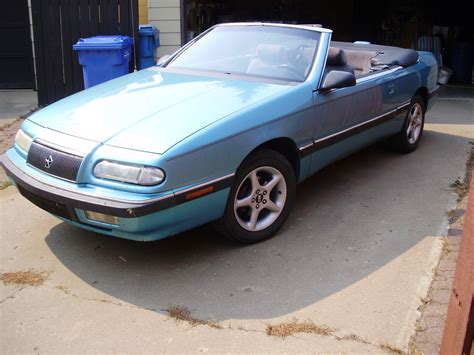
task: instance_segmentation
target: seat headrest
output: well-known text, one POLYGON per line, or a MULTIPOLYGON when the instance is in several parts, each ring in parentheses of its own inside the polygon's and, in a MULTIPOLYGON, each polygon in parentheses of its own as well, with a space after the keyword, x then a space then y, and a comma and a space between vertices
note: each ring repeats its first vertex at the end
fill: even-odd
POLYGON ((278 63, 286 63, 285 50, 281 45, 271 44, 259 44, 256 50, 258 58, 265 62, 278 63))
POLYGON ((347 61, 345 53, 343 49, 335 47, 330 47, 328 52, 327 65, 334 66, 340 66, 347 65, 347 61))

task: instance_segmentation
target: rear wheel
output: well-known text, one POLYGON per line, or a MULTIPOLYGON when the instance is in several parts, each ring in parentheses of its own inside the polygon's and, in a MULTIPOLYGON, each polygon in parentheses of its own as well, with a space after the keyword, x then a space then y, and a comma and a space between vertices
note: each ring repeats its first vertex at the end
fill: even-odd
POLYGON ((285 157, 277 152, 270 150, 263 150, 257 152, 244 161, 237 172, 234 184, 231 189, 223 218, 216 223, 218 231, 228 239, 243 243, 256 243, 264 240, 274 235, 283 224, 289 214, 294 200, 296 186, 295 175, 291 165, 285 157))
POLYGON ((404 153, 410 153, 416 149, 422 136, 425 118, 425 112, 424 101, 419 95, 415 95, 412 99, 402 130, 395 136, 391 139, 392 146, 398 151, 404 153))

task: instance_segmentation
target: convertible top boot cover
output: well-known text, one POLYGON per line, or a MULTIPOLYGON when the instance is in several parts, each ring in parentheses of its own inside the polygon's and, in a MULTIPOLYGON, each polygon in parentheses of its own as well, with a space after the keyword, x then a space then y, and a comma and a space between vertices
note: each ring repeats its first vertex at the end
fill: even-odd
MULTIPOLYGON (((418 61, 419 56, 417 50, 389 46, 343 42, 331 41, 331 46, 344 49, 346 52, 350 51, 366 53, 370 56, 370 64, 373 66, 391 66, 398 65, 404 67, 414 64, 418 61)), ((352 62, 349 59, 349 64, 352 62)))

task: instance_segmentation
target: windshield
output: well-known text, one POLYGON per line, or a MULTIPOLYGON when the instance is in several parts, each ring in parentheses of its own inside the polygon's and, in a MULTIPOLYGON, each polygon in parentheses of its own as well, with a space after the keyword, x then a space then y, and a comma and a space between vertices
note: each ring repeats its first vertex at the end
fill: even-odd
POLYGON ((230 74, 251 75, 291 81, 304 81, 309 73, 320 36, 319 32, 302 29, 285 27, 256 25, 248 25, 246 26, 220 26, 216 27, 199 39, 170 62, 166 67, 183 68, 208 71, 215 71, 230 74))

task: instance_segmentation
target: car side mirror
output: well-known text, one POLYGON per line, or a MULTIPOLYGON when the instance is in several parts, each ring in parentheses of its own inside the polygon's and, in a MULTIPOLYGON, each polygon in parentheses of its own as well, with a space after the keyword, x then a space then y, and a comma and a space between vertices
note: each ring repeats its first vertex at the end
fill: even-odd
POLYGON ((167 63, 168 59, 172 56, 168 55, 165 55, 161 57, 160 58, 157 63, 157 66, 162 66, 166 61, 167 63))
POLYGON ((321 91, 328 91, 332 89, 354 86, 356 83, 355 74, 345 71, 331 70, 325 74, 322 84, 320 88, 321 91))

